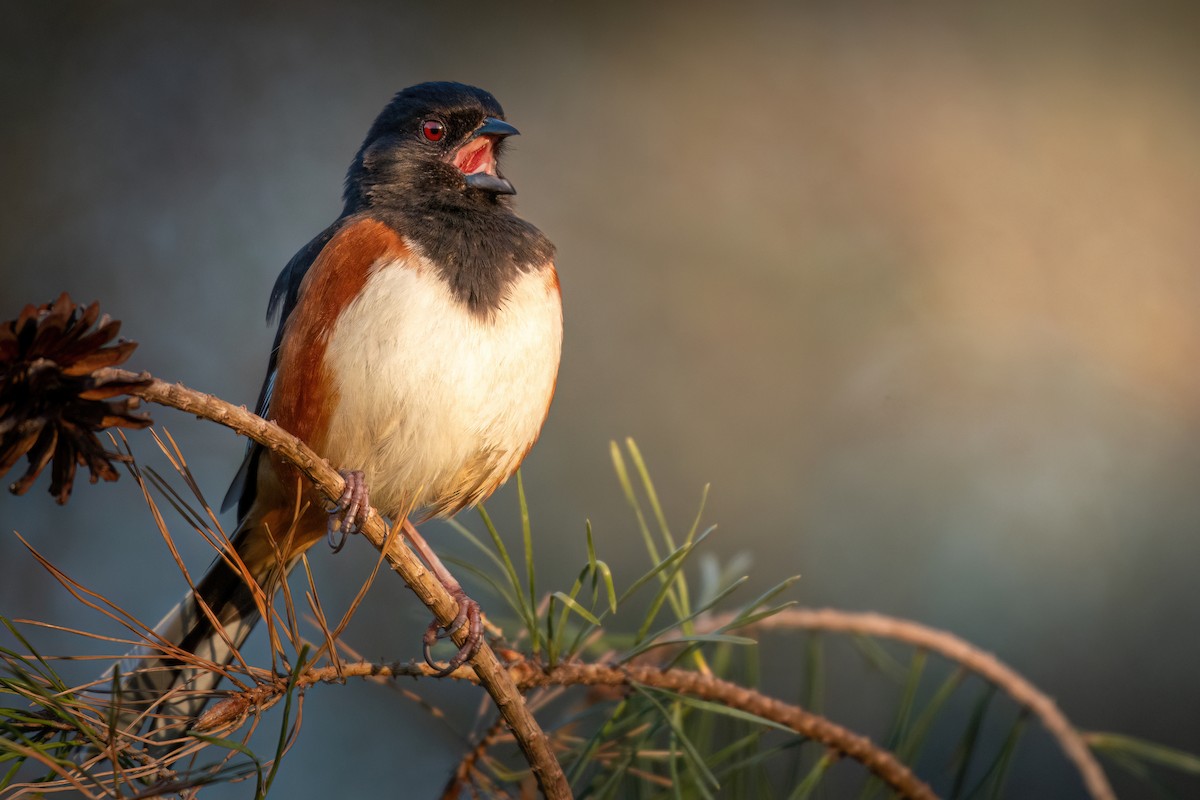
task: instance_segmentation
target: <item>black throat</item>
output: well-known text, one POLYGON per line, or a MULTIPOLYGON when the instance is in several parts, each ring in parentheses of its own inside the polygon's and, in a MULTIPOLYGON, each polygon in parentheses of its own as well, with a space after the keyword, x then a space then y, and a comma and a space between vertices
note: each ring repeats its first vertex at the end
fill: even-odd
POLYGON ((467 205, 430 203, 418 206, 386 209, 372 208, 369 213, 391 227, 418 247, 436 268, 456 299, 477 316, 489 317, 503 304, 513 281, 523 273, 540 268, 554 259, 555 247, 539 229, 518 217, 504 204, 491 198, 467 205))
POLYGON ((512 283, 524 272, 541 268, 554 258, 554 247, 538 229, 513 214, 507 196, 473 184, 454 161, 457 152, 481 135, 490 137, 490 176, 500 179, 498 165, 505 138, 517 131, 503 122, 504 111, 492 95, 475 87, 449 82, 432 82, 410 87, 397 94, 374 121, 346 176, 343 218, 365 214, 390 226, 432 262, 456 299, 477 315, 489 317, 504 303, 512 283), (434 124, 434 136, 425 129, 434 124))

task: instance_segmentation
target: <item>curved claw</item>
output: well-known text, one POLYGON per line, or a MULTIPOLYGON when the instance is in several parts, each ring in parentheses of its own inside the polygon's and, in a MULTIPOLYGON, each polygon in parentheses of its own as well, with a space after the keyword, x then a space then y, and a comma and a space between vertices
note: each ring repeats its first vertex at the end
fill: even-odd
POLYGON ((345 480, 345 487, 342 494, 333 510, 329 512, 329 521, 327 527, 327 540, 334 554, 338 552, 344 547, 348 535, 356 533, 360 530, 359 524, 365 517, 364 511, 370 509, 369 493, 363 472, 343 470, 339 472, 345 480))
POLYGON ((426 663, 437 672, 434 677, 445 677, 464 664, 477 653, 483 642, 483 630, 479 604, 460 590, 454 594, 459 606, 458 614, 449 626, 442 626, 435 619, 427 629, 423 637, 423 652, 426 663), (443 668, 432 659, 431 649, 438 639, 447 638, 464 625, 469 625, 467 638, 458 651, 443 668))
POLYGON ((327 541, 332 553, 336 554, 344 547, 347 537, 347 533, 342 530, 335 530, 331 525, 327 530, 327 541))

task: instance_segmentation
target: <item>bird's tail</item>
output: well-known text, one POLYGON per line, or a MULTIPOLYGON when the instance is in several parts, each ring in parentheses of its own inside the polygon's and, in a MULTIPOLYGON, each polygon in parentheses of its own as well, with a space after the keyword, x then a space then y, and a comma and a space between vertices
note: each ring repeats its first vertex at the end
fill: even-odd
POLYGON ((157 738, 167 738, 171 730, 178 734, 199 713, 256 624, 269 608, 271 592, 297 559, 291 557, 280 570, 279 548, 270 545, 270 536, 258 525, 242 527, 233 537, 230 550, 222 553, 190 593, 155 627, 151 642, 132 651, 117 667, 121 674, 114 704, 117 729, 135 732, 147 726, 157 738))

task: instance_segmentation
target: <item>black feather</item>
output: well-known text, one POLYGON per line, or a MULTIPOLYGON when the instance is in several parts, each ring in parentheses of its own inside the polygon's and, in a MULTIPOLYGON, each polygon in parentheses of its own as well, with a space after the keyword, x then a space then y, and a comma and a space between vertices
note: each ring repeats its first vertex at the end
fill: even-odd
MULTIPOLYGON (((459 83, 435 82, 420 84, 399 92, 375 119, 347 174, 342 215, 294 256, 283 269, 274 286, 268 307, 268 320, 278 312, 279 322, 267 372, 255 412, 265 416, 284 326, 297 301, 304 275, 330 240, 351 218, 370 218, 388 225, 432 262, 457 299, 485 320, 504 302, 511 282, 521 273, 553 261, 555 246, 534 226, 515 215, 509 197, 466 186, 464 176, 446 159, 489 117, 504 119, 503 108, 489 92, 459 83), (446 136, 437 143, 429 142, 420 134, 423 121, 436 118, 446 126, 446 136)), ((239 518, 244 516, 254 502, 257 468, 262 446, 252 443, 222 503, 223 512, 237 502, 239 518)), ((502 149, 502 140, 493 149, 498 162, 502 149)))

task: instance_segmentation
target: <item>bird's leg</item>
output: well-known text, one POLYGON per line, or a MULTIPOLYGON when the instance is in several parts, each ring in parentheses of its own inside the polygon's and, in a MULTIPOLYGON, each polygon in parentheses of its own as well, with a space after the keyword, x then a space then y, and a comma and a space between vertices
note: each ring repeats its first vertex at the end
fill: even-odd
POLYGON ((329 513, 327 532, 328 542, 334 553, 340 552, 345 543, 347 535, 357 533, 361 522, 370 507, 368 488, 362 471, 339 470, 345 481, 344 490, 335 507, 329 513))
POLYGON ((424 657, 427 664, 438 671, 437 677, 444 677, 469 660, 479 649, 483 640, 483 628, 479 604, 468 596, 454 577, 407 518, 403 521, 403 530, 413 547, 430 568, 439 581, 458 604, 458 612, 454 620, 447 626, 440 625, 436 619, 429 626, 423 638, 424 657), (431 649, 438 639, 448 637, 464 625, 469 625, 467 639, 445 667, 439 667, 432 658, 431 649))

